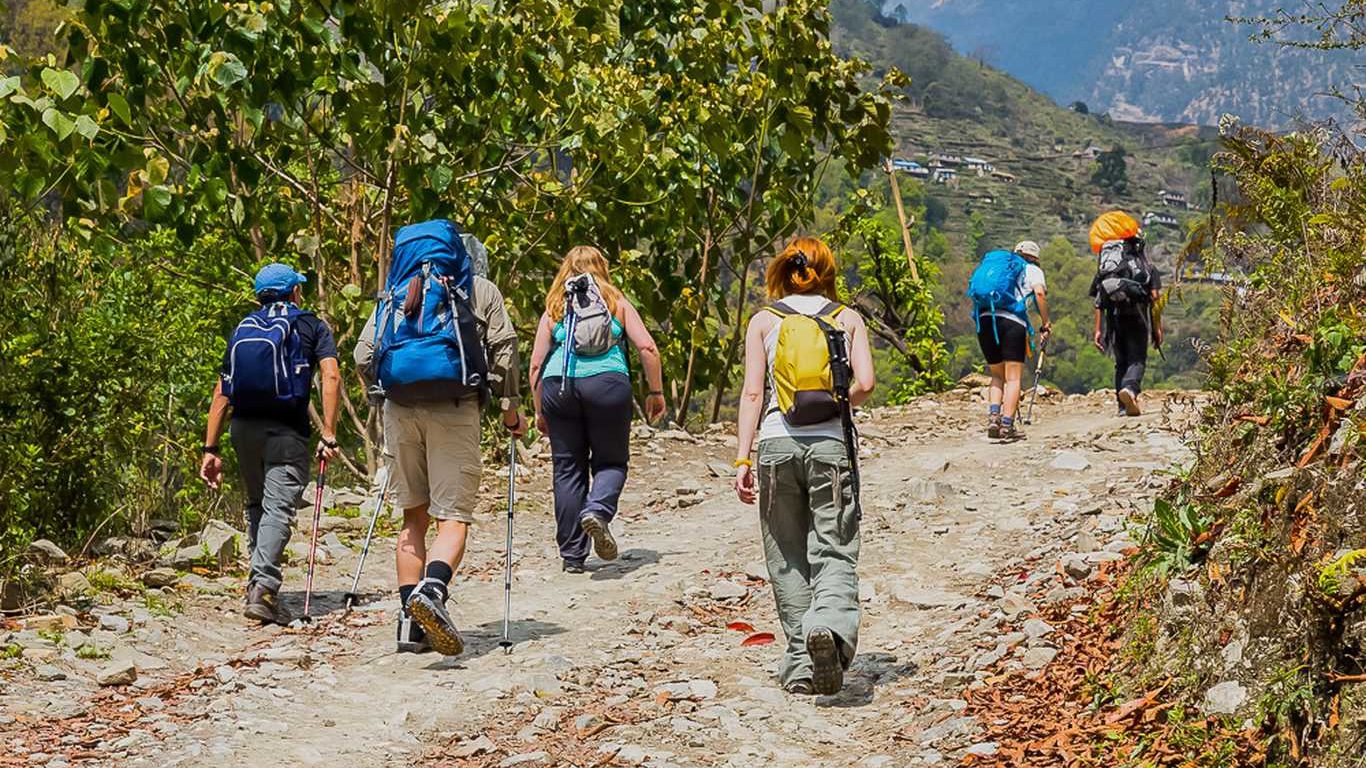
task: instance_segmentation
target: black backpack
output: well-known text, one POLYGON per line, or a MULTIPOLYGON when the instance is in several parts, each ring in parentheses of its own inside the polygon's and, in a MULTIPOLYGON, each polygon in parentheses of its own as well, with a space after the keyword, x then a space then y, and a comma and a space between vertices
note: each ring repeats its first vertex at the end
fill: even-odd
POLYGON ((1102 247, 1098 257, 1097 278, 1100 296, 1108 306, 1142 306, 1151 303, 1150 287, 1152 266, 1146 258, 1143 240, 1135 237, 1122 240, 1107 241, 1102 247))

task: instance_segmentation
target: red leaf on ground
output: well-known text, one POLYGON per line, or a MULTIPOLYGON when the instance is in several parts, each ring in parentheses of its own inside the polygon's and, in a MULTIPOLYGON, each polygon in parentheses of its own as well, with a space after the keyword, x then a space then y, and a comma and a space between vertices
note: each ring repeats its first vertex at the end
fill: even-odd
POLYGON ((750 635, 742 641, 741 646, 746 647, 766 645, 774 642, 775 638, 774 634, 770 632, 759 632, 750 635))
POLYGON ((750 624, 743 621, 734 621, 727 624, 727 629, 740 632, 753 633, 756 629, 750 624))

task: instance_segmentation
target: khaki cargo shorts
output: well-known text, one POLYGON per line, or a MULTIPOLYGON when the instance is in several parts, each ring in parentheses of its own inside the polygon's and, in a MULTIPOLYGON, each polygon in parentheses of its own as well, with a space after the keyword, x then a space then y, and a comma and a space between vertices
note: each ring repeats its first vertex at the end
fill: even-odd
POLYGON ((435 403, 409 407, 387 400, 384 405, 385 437, 388 451, 393 457, 391 482, 396 506, 406 510, 429 503, 428 515, 437 519, 472 523, 481 478, 480 427, 480 408, 477 400, 470 399, 459 403, 435 403))

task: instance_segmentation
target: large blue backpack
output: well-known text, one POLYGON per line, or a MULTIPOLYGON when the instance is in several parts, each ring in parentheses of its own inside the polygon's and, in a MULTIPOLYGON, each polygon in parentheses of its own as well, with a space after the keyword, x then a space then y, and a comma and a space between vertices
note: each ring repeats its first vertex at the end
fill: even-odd
POLYGON ((295 327, 296 320, 306 313, 288 302, 275 302, 262 307, 242 320, 230 338, 227 371, 221 374, 222 393, 235 408, 269 408, 296 405, 308 399, 311 381, 311 363, 304 351, 295 327))
POLYGON ((1028 309, 1025 298, 1018 297, 1020 279, 1027 266, 1025 259, 1016 253, 1005 250, 994 250, 985 254, 970 279, 966 295, 973 301, 977 331, 980 332, 980 318, 983 313, 993 314, 993 328, 995 329, 994 313, 1001 310, 1017 315, 1029 325, 1028 309))
POLYGON ((405 226, 396 233, 388 276, 378 304, 375 332, 374 374, 384 396, 402 404, 456 400, 474 395, 485 403, 488 396, 488 367, 483 342, 473 313, 474 267, 456 226, 450 221, 438 219, 405 226))

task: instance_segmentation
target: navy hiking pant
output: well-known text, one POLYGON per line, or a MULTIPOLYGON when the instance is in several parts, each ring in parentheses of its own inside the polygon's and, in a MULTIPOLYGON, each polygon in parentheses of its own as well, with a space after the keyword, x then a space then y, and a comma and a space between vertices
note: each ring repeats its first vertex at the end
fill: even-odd
POLYGON ((562 392, 560 377, 544 378, 541 389, 541 411, 548 423, 553 461, 553 490, 559 552, 565 562, 581 564, 590 552, 590 540, 580 527, 580 519, 589 513, 609 522, 614 518, 627 475, 630 429, 633 407, 631 381, 622 373, 605 373, 584 378, 569 379, 562 392))

